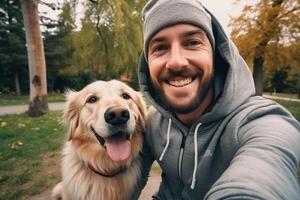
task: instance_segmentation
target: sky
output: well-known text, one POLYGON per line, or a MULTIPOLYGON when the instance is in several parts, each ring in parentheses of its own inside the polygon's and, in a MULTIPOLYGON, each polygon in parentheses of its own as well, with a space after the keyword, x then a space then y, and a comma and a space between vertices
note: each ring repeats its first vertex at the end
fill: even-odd
POLYGON ((233 1, 235 0, 202 0, 203 5, 212 13, 213 13, 218 20, 220 22, 227 34, 230 34, 230 29, 228 28, 229 20, 230 22, 230 17, 238 16, 241 12, 244 5, 244 3, 234 4, 233 1))
MULTIPOLYGON (((223 27, 227 34, 230 34, 230 30, 228 27, 230 16, 238 16, 241 12, 244 4, 243 3, 235 4, 232 2, 235 0, 202 0, 203 5, 214 14, 219 21, 223 27)), ((51 9, 44 6, 39 6, 39 10, 42 11, 48 11, 48 13, 51 18, 55 19, 58 13, 59 12, 57 12, 49 11, 51 9)), ((51 2, 51 0, 43 0, 46 2, 51 2)), ((59 1, 61 0, 57 0, 55 1, 59 1)))

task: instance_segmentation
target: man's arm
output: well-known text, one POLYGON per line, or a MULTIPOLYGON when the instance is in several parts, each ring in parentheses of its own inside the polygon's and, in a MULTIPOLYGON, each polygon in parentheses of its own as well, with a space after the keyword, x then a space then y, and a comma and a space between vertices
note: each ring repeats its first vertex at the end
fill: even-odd
POLYGON ((224 199, 228 200, 239 199, 255 199, 278 200, 295 200, 300 199, 300 192, 297 173, 299 164, 300 154, 300 130, 299 125, 292 120, 287 118, 280 118, 277 116, 267 116, 253 121, 241 127, 238 137, 239 143, 239 148, 228 168, 212 187, 205 197, 208 200, 224 199))

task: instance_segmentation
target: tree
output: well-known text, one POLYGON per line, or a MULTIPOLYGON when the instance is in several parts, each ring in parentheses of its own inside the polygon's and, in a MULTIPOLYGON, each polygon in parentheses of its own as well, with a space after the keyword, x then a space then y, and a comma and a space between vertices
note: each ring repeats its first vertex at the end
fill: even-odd
MULTIPOLYGON (((286 43, 286 44, 295 42, 299 38, 300 16, 300 4, 299 0, 258 0, 253 3, 245 6, 240 16, 232 19, 230 26, 232 27, 232 31, 231 36, 239 48, 243 57, 245 57, 248 62, 252 62, 253 74, 257 95, 262 95, 263 89, 263 74, 267 46, 273 43, 286 43)), ((237 0, 238 2, 242 0, 237 0)))
POLYGON ((1 92, 13 92, 18 95, 21 94, 21 91, 27 89, 24 84, 20 85, 20 82, 24 83, 28 82, 27 76, 28 72, 25 66, 27 65, 26 60, 25 33, 23 29, 22 13, 20 9, 20 4, 18 0, 7 0, 5 1, 0 1, 0 66, 1 71, 0 78, 0 87, 1 92))
POLYGON ((36 0, 21 0, 21 4, 24 22, 25 31, 26 35, 26 40, 28 59, 28 64, 30 76, 30 102, 29 106, 28 115, 33 117, 40 116, 48 111, 47 90, 46 69, 45 58, 44 54, 43 41, 41 36, 41 32, 39 23, 38 8, 38 4, 36 0))
POLYGON ((86 2, 85 11, 85 15, 82 21, 82 27, 80 31, 74 34, 75 50, 72 67, 66 70, 70 72, 89 70, 94 75, 94 79, 98 79, 101 78, 106 80, 111 78, 115 78, 122 73, 136 74, 135 73, 139 55, 142 49, 142 26, 140 12, 145 0, 134 1, 100 0, 91 0, 86 2))
POLYGON ((45 53, 47 65, 47 80, 48 89, 63 92, 66 86, 64 82, 64 78, 65 80, 67 75, 63 74, 64 69, 71 66, 72 61, 72 57, 75 50, 73 38, 74 30, 76 28, 75 23, 75 17, 74 10, 70 2, 64 1, 61 7, 61 12, 58 16, 58 20, 54 23, 50 23, 50 28, 49 24, 45 24, 47 30, 43 33, 44 39, 44 43, 45 53))
POLYGON ((272 87, 274 92, 280 92, 278 93, 285 91, 283 90, 287 87, 287 83, 286 83, 288 76, 288 68, 286 67, 287 68, 282 68, 276 71, 275 70, 271 80, 272 87))
POLYGON ((272 43, 267 46, 265 55, 264 72, 264 89, 270 92, 274 92, 275 87, 277 92, 294 93, 299 93, 300 87, 299 83, 300 75, 300 56, 299 58, 300 47, 299 42, 295 42, 288 44, 272 43))
POLYGON ((292 60, 291 65, 292 65, 291 70, 290 76, 292 77, 292 84, 295 88, 298 98, 300 98, 300 58, 299 54, 300 50, 300 37, 294 44, 289 46, 287 51, 288 53, 289 58, 292 60))

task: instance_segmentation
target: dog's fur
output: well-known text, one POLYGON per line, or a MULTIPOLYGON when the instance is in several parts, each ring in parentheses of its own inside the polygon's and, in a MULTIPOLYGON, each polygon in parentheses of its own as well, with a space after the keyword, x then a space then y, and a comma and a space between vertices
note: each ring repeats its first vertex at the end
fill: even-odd
POLYGON ((125 200, 130 198, 131 193, 135 186, 140 175, 138 155, 142 147, 142 136, 145 126, 145 105, 140 94, 132 89, 128 86, 120 81, 113 80, 108 82, 102 81, 97 81, 87 86, 79 92, 70 91, 66 94, 67 100, 64 112, 64 120, 68 128, 68 140, 65 144, 62 153, 62 182, 56 185, 52 192, 52 199, 75 200, 125 200), (97 134, 106 140, 117 132, 113 130, 118 130, 117 133, 122 132, 126 133, 131 144, 131 148, 129 157, 114 160, 108 155, 105 144, 103 145, 97 140, 96 135, 97 134), (121 126, 108 124, 104 115, 108 109, 115 106, 118 106, 129 111, 129 118, 127 122, 121 126), (98 174, 89 168, 88 165, 92 165, 94 169, 99 169, 100 171, 109 172, 117 171, 122 168, 127 169, 112 177, 106 177, 98 174))

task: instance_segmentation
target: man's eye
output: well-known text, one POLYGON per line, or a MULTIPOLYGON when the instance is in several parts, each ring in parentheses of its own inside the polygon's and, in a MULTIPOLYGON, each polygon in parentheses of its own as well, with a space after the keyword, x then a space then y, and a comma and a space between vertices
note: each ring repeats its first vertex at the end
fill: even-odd
POLYGON ((98 99, 98 97, 94 96, 92 96, 88 98, 86 102, 87 103, 95 103, 98 99))
POLYGON ((195 46, 200 44, 202 43, 198 40, 192 39, 194 40, 188 40, 183 44, 186 46, 195 46))
POLYGON ((167 46, 163 44, 160 44, 152 48, 152 52, 155 52, 153 53, 158 52, 159 52, 163 51, 167 49, 167 46))

